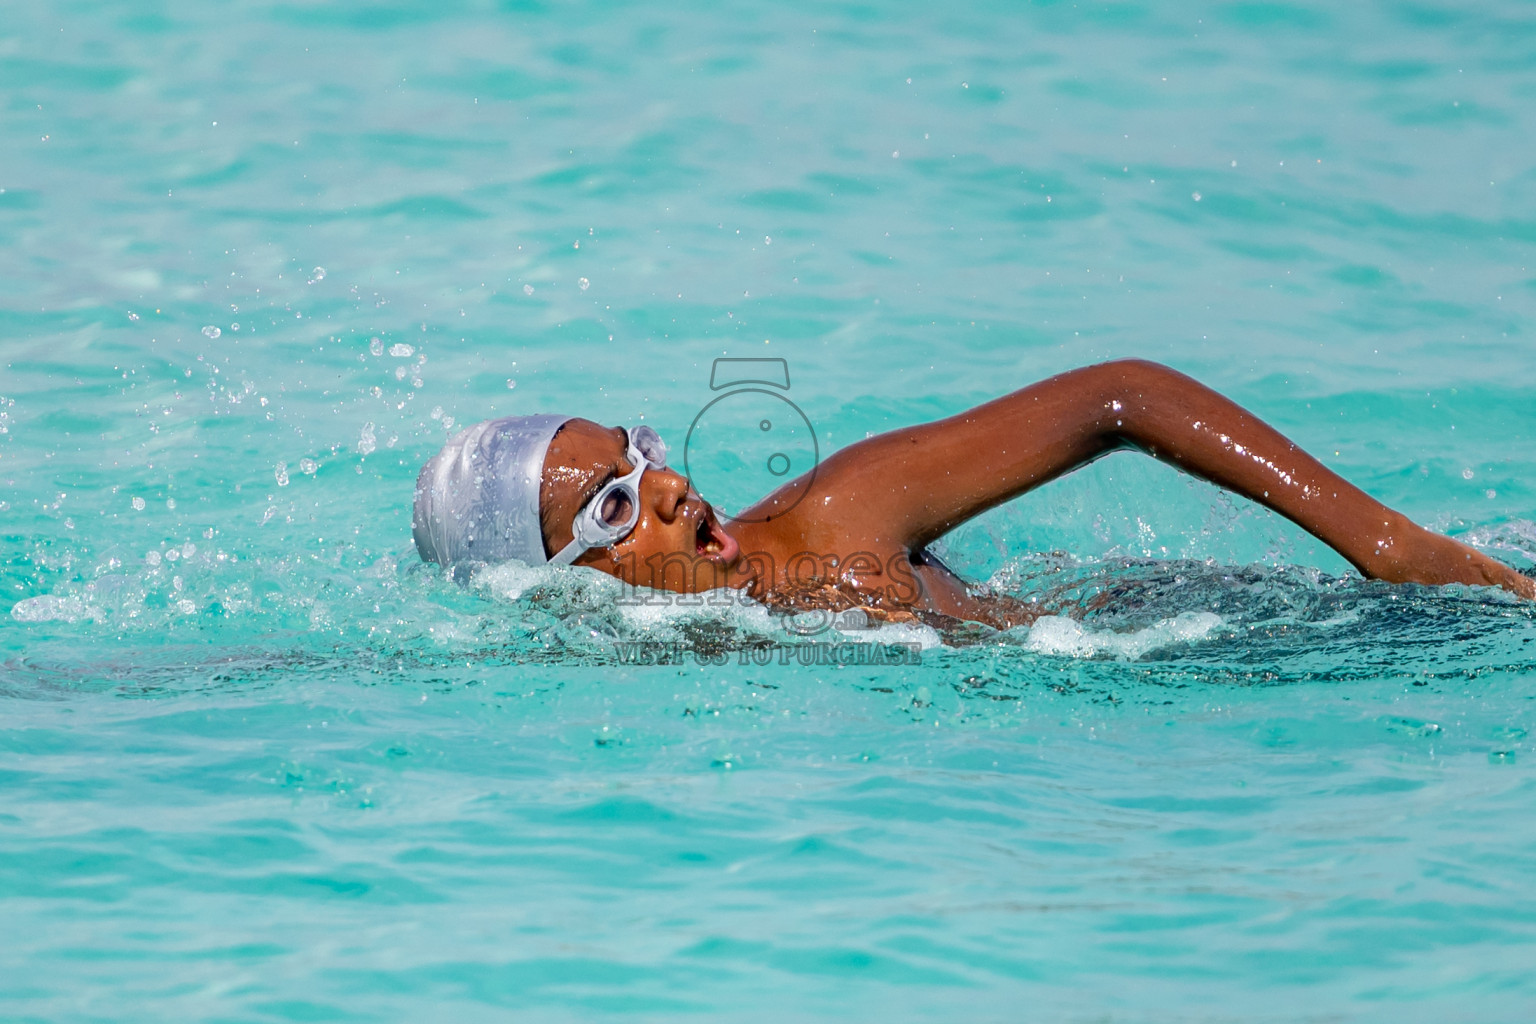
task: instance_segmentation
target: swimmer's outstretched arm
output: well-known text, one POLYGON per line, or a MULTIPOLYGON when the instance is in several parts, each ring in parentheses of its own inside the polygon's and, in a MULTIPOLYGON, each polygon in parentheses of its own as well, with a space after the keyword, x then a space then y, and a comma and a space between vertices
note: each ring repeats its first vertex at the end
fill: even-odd
POLYGON ((822 514, 847 518, 846 533, 878 531, 915 549, 978 514, 1110 452, 1135 448, 1270 508, 1328 544, 1366 576, 1394 582, 1493 584, 1528 597, 1536 597, 1536 582, 1462 543, 1422 528, 1343 479, 1245 409, 1179 372, 1145 360, 1123 360, 1069 371, 948 419, 880 435, 839 451, 818 470, 814 492, 826 496, 822 514))

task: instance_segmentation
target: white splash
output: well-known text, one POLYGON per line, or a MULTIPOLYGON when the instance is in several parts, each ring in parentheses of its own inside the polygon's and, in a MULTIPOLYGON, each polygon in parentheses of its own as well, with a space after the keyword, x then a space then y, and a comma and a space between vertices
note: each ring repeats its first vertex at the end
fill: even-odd
POLYGON ((43 595, 20 600, 11 610, 11 617, 19 622, 34 623, 57 621, 72 623, 85 619, 95 619, 101 617, 101 611, 78 596, 65 596, 43 595))
POLYGON ((1060 616, 1047 616, 1037 620, 1029 629, 1024 646, 1038 653, 1082 657, 1107 654, 1126 659, 1135 659, 1153 650, 1174 644, 1205 639, 1224 624, 1222 617, 1211 612, 1184 612, 1171 619, 1163 619, 1144 628, 1127 633, 1091 630, 1078 621, 1060 616))

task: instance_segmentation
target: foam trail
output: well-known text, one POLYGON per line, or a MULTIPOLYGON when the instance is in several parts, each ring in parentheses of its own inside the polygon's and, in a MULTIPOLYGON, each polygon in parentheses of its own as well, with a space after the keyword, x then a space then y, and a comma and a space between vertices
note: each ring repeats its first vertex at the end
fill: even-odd
POLYGON ((1038 619, 1029 629, 1024 646, 1038 653, 1083 657, 1110 654, 1126 659, 1135 659, 1153 650, 1175 644, 1205 639, 1224 624, 1223 617, 1209 612, 1184 612, 1172 618, 1160 620, 1144 628, 1126 633, 1090 630, 1078 621, 1060 616, 1048 616, 1038 619))

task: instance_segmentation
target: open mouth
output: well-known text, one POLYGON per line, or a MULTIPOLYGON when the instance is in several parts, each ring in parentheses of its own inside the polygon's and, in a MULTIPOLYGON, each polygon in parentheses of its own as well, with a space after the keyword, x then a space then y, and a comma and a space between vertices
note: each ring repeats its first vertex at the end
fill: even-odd
POLYGON ((696 534, 696 555, 723 564, 730 564, 736 557, 739 552, 739 543, 722 530, 712 510, 706 503, 704 514, 700 517, 696 534))

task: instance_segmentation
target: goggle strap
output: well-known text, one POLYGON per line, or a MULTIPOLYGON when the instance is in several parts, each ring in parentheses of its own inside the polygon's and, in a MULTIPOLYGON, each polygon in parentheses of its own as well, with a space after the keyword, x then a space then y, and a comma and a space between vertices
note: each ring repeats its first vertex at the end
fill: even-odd
POLYGON ((574 539, 562 549, 562 550, 550 558, 548 564, 564 566, 571 564, 584 553, 587 549, 579 539, 574 539))

